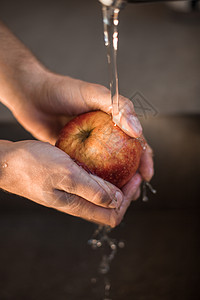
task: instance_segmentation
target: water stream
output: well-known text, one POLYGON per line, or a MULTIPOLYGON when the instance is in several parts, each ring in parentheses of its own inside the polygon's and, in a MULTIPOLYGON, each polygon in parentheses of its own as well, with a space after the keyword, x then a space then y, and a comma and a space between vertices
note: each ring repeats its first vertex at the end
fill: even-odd
MULTIPOLYGON (((118 82, 117 61, 118 39, 118 33, 119 15, 120 9, 115 7, 102 5, 103 24, 104 36, 104 43, 106 48, 107 54, 107 58, 109 73, 110 88, 112 109, 112 116, 114 123, 119 113, 119 86, 118 82)), ((101 261, 98 269, 98 273, 102 275, 104 280, 104 296, 103 300, 111 300, 110 295, 111 283, 109 278, 107 274, 109 272, 111 263, 115 256, 118 248, 124 248, 124 242, 113 239, 109 236, 110 230, 111 232, 111 227, 107 226, 99 226, 94 233, 92 238, 88 242, 94 250, 101 247, 103 249, 101 261)))
POLYGON ((117 66, 117 61, 118 39, 118 32, 119 16, 119 12, 120 12, 119 8, 111 7, 113 6, 109 7, 104 5, 102 7, 103 20, 104 38, 104 42, 107 52, 107 57, 109 72, 110 87, 111 97, 112 109, 112 113, 113 121, 115 118, 119 113, 119 88, 117 66))

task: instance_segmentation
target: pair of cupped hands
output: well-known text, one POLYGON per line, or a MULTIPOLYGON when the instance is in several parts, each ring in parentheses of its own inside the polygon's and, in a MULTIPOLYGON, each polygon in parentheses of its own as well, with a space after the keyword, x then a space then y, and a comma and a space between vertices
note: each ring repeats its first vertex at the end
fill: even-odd
MULTIPOLYGON (((8 166, 4 170, 6 177, 3 188, 8 191, 22 196, 48 207, 101 224, 105 224, 114 227, 119 224, 132 200, 136 200, 140 194, 140 185, 143 180, 149 181, 153 175, 153 169, 152 150, 148 145, 142 156, 138 172, 132 178, 121 190, 112 184, 94 175, 88 173, 80 167, 64 152, 54 146, 60 130, 66 122, 76 115, 94 110, 101 110, 110 114, 112 109, 109 89, 100 85, 94 84, 59 75, 43 70, 37 78, 28 80, 25 85, 16 87, 13 97, 17 100, 9 107, 18 121, 26 129, 39 140, 29 140, 12 143, 4 140, 5 145, 10 144, 4 160, 8 166)), ((119 96, 119 108, 121 115, 116 124, 129 135, 138 138, 142 133, 142 129, 139 121, 136 116, 132 102, 123 96, 119 96)))

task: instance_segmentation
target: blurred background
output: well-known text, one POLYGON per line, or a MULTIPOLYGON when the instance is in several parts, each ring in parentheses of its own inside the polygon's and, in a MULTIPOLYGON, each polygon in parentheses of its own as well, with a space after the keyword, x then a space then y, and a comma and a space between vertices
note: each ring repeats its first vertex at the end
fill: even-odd
MULTIPOLYGON (((200 277, 199 240, 199 225, 200 131, 200 12, 190 12, 186 4, 177 9, 167 3, 129 5, 120 14, 118 68, 120 93, 132 100, 144 128, 144 133, 154 150, 155 156, 155 175, 151 183, 158 190, 155 196, 148 192, 149 202, 145 203, 140 199, 130 207, 121 225, 110 234, 125 241, 126 247, 119 252, 113 262, 110 274, 112 300, 130 299, 193 300, 200 298, 199 281, 200 277)), ((0 191, 0 299, 47 299, 94 300, 103 299, 103 279, 98 277, 97 269, 100 253, 93 251, 86 245, 96 226, 85 221, 42 207, 28 200, 0 191), (97 276, 96 284, 91 285, 91 278, 97 276)), ((108 70, 103 38, 101 7, 97 0, 58 1, 0 0, 0 18, 46 67, 57 73, 108 86, 108 70)), ((0 103, 0 139, 20 140, 33 138, 16 121, 10 112, 0 103)))
MULTIPOLYGON (((200 111, 200 103, 199 99, 200 91, 199 79, 200 75, 200 13, 185 13, 172 9, 170 5, 155 3, 157 4, 130 4, 120 13, 118 66, 120 93, 130 98, 136 91, 140 92, 158 109, 159 113, 196 113, 200 111)), ((29 1, 21 0, 15 1, 0 0, 0 17, 8 26, 25 44, 45 66, 55 72, 88 81, 102 84, 108 86, 108 74, 105 48, 103 42, 103 36, 101 6, 98 0, 71 1, 65 0, 52 1, 42 0, 29 1)), ((8 120, 12 117, 5 110, 1 118, 8 120)))

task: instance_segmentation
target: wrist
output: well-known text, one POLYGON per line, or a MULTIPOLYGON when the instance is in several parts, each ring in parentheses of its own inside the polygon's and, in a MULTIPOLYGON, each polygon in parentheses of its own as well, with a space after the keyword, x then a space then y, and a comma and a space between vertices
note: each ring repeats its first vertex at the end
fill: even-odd
POLYGON ((31 59, 27 59, 26 61, 24 60, 17 65, 13 66, 12 70, 8 70, 8 72, 4 75, 0 74, 1 83, 0 90, 0 99, 4 105, 8 107, 12 112, 15 116, 15 112, 23 109, 24 105, 29 105, 31 102, 31 96, 33 93, 33 91, 38 89, 38 85, 42 85, 42 81, 46 77, 44 76, 47 72, 38 62, 31 59))
POLYGON ((16 109, 20 106, 22 102, 26 102, 30 100, 29 94, 31 91, 32 86, 36 85, 43 78, 43 74, 47 72, 45 69, 28 49, 0 22, 0 45, 1 43, 0 52, 0 100, 4 104, 14 113, 16 109))

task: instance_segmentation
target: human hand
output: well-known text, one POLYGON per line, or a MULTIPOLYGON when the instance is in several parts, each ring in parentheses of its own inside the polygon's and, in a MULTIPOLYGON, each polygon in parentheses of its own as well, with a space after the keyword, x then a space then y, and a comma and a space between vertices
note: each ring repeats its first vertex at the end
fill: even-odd
MULTIPOLYGON (((74 116, 88 111, 100 109, 111 114, 110 92, 105 88, 99 85, 88 83, 68 77, 54 74, 45 69, 28 50, 28 49, 17 40, 4 25, 0 23, 0 38, 4 44, 0 49, 0 80, 1 84, 0 95, 0 99, 13 113, 20 123, 38 139, 54 144, 57 138, 58 133, 66 121, 74 116)), ((139 187, 142 179, 149 181, 153 174, 153 162, 150 149, 147 147, 142 156, 139 171, 122 190, 124 197, 119 213, 118 222, 127 209, 131 199, 135 199, 139 194, 139 187)), ((126 98, 119 96, 119 105, 120 115, 115 121, 119 127, 131 136, 136 137, 140 136, 142 131, 141 126, 135 114, 133 104, 126 98)), ((111 214, 110 210, 104 208, 105 219, 111 214)), ((7 190, 13 189, 8 186, 7 190)))
MULTIPOLYGON (((68 155, 59 149, 47 143, 36 141, 23 141, 14 143, 5 141, 1 141, 0 187, 8 191, 20 195, 42 205, 56 209, 60 211, 92 221, 96 223, 109 225, 113 227, 120 223, 131 200, 130 196, 126 198, 118 188, 98 177, 88 173, 77 165, 68 155)), ((135 184, 139 180, 136 178, 135 184)))
MULTIPOLYGON (((41 79, 34 84, 35 80, 32 80, 33 84, 32 86, 24 87, 25 93, 30 101, 24 101, 24 105, 16 106, 15 115, 21 124, 31 132, 37 138, 54 144, 58 136, 60 130, 67 121, 74 116, 88 111, 100 109, 110 114, 112 110, 109 90, 100 85, 89 83, 63 76, 53 74, 43 70, 40 74, 41 79)), ((140 136, 142 132, 142 129, 139 121, 136 116, 132 102, 128 99, 122 96, 119 96, 119 108, 120 114, 116 122, 118 126, 128 134, 134 137, 140 136)), ((138 198, 140 194, 140 184, 142 180, 149 181, 153 174, 153 164, 151 148, 147 144, 147 149, 143 152, 139 171, 136 177, 138 181, 137 189, 132 179, 129 184, 123 188, 123 192, 134 200, 138 198)))
MULTIPOLYGON (((14 106, 13 113, 20 123, 39 140, 46 141, 54 145, 58 137, 60 131, 64 124, 74 116, 87 112, 95 110, 102 110, 111 115, 112 110, 110 91, 106 88, 100 85, 90 83, 64 76, 51 73, 41 68, 39 73, 38 70, 32 72, 28 75, 23 77, 24 78, 21 83, 21 89, 25 94, 20 96, 18 103, 14 106), (28 81, 32 84, 27 84, 27 76, 30 77, 28 81)), ((132 102, 128 99, 120 95, 119 98, 119 115, 115 119, 115 123, 124 131, 128 134, 134 137, 139 137, 142 132, 142 128, 134 110, 132 102)))

